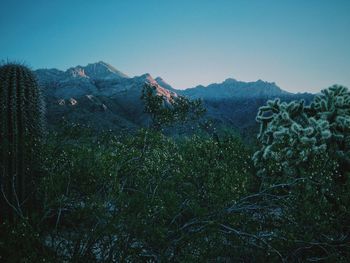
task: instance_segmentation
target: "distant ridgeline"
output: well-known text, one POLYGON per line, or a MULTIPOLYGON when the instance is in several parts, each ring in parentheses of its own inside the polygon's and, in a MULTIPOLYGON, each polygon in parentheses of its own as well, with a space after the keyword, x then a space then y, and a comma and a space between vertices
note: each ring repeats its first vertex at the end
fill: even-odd
POLYGON ((200 86, 184 90, 176 90, 159 77, 154 79, 150 74, 134 77, 129 77, 103 61, 85 66, 77 66, 64 71, 53 69, 39 69, 35 72, 46 99, 48 123, 52 129, 56 129, 62 122, 75 123, 86 125, 98 131, 107 130, 119 131, 132 130, 149 125, 149 117, 144 112, 144 106, 141 97, 142 90, 146 82, 156 87, 157 94, 169 98, 173 96, 182 95, 193 99, 202 98, 207 111, 206 116, 218 129, 227 128, 232 128, 240 132, 243 136, 250 131, 256 131, 257 125, 255 118, 259 107, 265 104, 266 100, 278 97, 286 101, 304 99, 308 104, 314 96, 308 93, 296 94, 290 93, 281 89, 274 83, 265 82, 261 80, 254 82, 243 82, 232 79, 228 79, 221 83, 210 85, 206 87, 200 86))

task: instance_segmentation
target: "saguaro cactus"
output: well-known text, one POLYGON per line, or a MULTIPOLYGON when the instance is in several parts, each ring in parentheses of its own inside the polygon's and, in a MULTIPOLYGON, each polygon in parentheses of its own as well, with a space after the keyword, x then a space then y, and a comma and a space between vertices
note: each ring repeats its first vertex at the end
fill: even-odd
POLYGON ((44 127, 43 126, 43 119, 44 109, 42 97, 37 83, 33 74, 27 67, 17 64, 7 64, 0 67, 0 167, 1 209, 5 216, 12 219, 14 214, 21 216, 25 214, 26 207, 29 205, 33 179, 38 154, 37 150, 39 146, 44 127))

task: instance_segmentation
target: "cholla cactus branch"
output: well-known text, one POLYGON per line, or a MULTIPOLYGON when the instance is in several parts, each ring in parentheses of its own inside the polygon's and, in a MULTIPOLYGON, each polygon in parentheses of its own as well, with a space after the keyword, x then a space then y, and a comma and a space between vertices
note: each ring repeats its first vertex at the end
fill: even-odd
POLYGON ((350 163, 350 93, 346 87, 335 85, 322 91, 320 95, 315 96, 314 100, 310 106, 305 106, 303 101, 282 102, 278 99, 272 101, 268 101, 266 105, 260 108, 256 119, 260 124, 260 131, 258 138, 263 147, 252 156, 255 163, 260 169, 263 173, 263 163, 269 160, 282 164, 284 170, 293 171, 293 168, 306 164, 310 156, 327 152, 331 154, 336 154, 340 159, 344 172, 348 172, 350 163))

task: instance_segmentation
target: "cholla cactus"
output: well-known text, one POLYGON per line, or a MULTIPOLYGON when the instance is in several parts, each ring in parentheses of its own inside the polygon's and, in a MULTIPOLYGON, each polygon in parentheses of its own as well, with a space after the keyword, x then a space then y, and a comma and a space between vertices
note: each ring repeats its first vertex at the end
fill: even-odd
POLYGON ((350 157, 350 93, 346 87, 335 85, 322 91, 320 95, 315 96, 314 100, 310 106, 305 106, 303 101, 293 101, 289 103, 281 102, 277 99, 273 101, 268 101, 266 106, 262 106, 259 110, 257 117, 257 121, 261 123, 260 131, 258 138, 262 144, 262 148, 254 154, 253 159, 255 164, 260 170, 260 172, 264 172, 264 167, 263 163, 269 160, 281 164, 283 170, 291 173, 295 172, 295 168, 299 167, 306 163, 310 157, 319 154, 326 152, 340 158, 344 172, 349 171, 350 157))
POLYGON ((32 180, 33 170, 38 153, 36 150, 43 132, 43 101, 37 83, 33 74, 28 68, 22 65, 14 64, 8 64, 0 67, 0 155, 0 182, 1 196, 0 200, 1 208, 5 216, 12 218, 14 212, 23 216, 23 208, 28 205, 28 198, 32 190, 30 187, 32 180))

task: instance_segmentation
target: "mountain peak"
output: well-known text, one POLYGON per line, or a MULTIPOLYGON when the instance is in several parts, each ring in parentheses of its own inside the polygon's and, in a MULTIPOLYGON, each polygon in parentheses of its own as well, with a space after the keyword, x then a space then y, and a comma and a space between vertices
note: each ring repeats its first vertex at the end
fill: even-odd
POLYGON ((144 74, 139 77, 137 78, 139 78, 144 82, 151 83, 149 84, 155 85, 159 85, 155 79, 148 73, 146 73, 144 74))
POLYGON ((229 78, 221 83, 217 83, 211 84, 206 87, 202 86, 198 86, 194 88, 183 91, 183 94, 187 95, 193 98, 214 99, 243 98, 269 98, 281 96, 290 94, 279 87, 273 82, 264 81, 260 79, 252 82, 248 82, 238 81, 232 78, 229 78))
POLYGON ((150 73, 145 73, 141 75, 141 77, 146 78, 147 78, 151 77, 150 73))
POLYGON ((103 68, 107 69, 111 71, 118 71, 117 69, 110 64, 103 61, 97 61, 99 62, 92 63, 88 63, 88 65, 84 67, 96 67, 103 68))
POLYGON ((84 67, 82 67, 84 70, 86 75, 93 79, 113 79, 128 78, 128 76, 115 68, 109 64, 103 61, 100 61, 95 63, 91 63, 84 67))
POLYGON ((169 90, 174 91, 176 90, 162 78, 161 77, 157 77, 156 79, 155 77, 155 81, 161 86, 169 90))
POLYGON ((112 67, 110 64, 101 60, 95 63, 91 63, 94 64, 99 64, 107 66, 112 67))
POLYGON ((235 80, 237 79, 231 78, 226 78, 228 79, 224 80, 223 84, 233 84, 239 81, 235 80))
POLYGON ((115 68, 109 64, 103 61, 98 61, 100 62, 93 63, 89 63, 89 64, 85 66, 81 66, 79 65, 68 69, 66 72, 68 75, 74 78, 78 78, 99 79, 107 80, 110 79, 118 79, 129 78, 128 76, 115 68))

